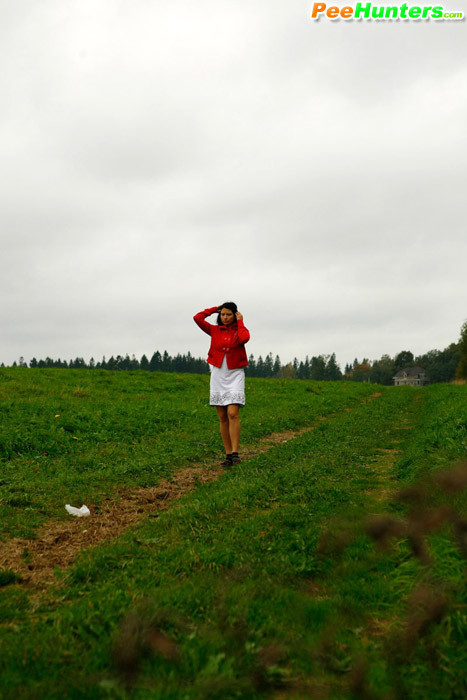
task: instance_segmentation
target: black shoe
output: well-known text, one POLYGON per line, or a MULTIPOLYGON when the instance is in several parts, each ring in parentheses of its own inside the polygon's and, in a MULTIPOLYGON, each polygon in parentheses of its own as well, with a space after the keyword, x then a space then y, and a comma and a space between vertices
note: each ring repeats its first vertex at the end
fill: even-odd
POLYGON ((231 456, 232 464, 237 464, 241 462, 241 458, 240 458, 238 453, 237 452, 233 452, 231 456))
POLYGON ((233 462, 232 458, 232 454, 226 454, 226 456, 225 460, 221 462, 221 466, 228 467, 228 466, 232 466, 233 462))

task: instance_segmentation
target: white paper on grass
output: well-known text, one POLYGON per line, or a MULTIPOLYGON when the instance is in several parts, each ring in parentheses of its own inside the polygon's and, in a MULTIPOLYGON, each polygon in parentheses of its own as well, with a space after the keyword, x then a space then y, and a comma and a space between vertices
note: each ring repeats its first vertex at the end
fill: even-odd
POLYGON ((88 507, 84 505, 80 508, 79 509, 68 504, 65 507, 65 508, 69 514, 78 517, 86 517, 90 515, 90 511, 88 507))

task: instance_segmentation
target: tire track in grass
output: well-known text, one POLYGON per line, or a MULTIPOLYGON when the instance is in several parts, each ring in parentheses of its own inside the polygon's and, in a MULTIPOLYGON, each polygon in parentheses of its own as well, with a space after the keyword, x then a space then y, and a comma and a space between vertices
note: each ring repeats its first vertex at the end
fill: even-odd
MULTIPOLYGON (((394 479, 394 468, 403 451, 403 445, 409 431, 414 429, 414 414, 410 416, 393 416, 390 442, 376 448, 372 453, 373 460, 366 465, 371 469, 370 483, 364 488, 363 493, 368 499, 368 508, 364 507, 359 519, 348 521, 337 516, 323 523, 321 541, 324 545, 330 534, 340 534, 340 529, 348 524, 352 533, 350 537, 336 540, 337 550, 329 550, 330 556, 336 556, 338 561, 343 555, 344 551, 365 528, 365 520, 387 515, 387 508, 393 496, 400 488, 400 483, 394 479)), ((352 691, 352 683, 356 673, 355 661, 360 657, 356 653, 351 666, 347 672, 333 666, 335 657, 332 653, 345 650, 349 657, 353 657, 346 639, 338 639, 338 628, 333 624, 323 627, 318 645, 314 650, 315 658, 322 658, 321 667, 314 668, 312 672, 297 676, 295 682, 284 694, 280 691, 273 696, 277 698, 290 698, 290 700, 300 700, 305 697, 328 698, 354 698, 363 696, 352 691), (332 666, 325 667, 329 658, 332 666)), ((332 574, 316 578, 312 577, 304 583, 303 592, 315 601, 326 601, 337 606, 343 602, 339 600, 339 589, 335 585, 343 575, 337 562, 332 574)), ((366 645, 382 643, 387 637, 388 631, 394 623, 393 618, 372 615, 361 619, 359 636, 366 645)), ((338 625, 352 629, 357 626, 357 622, 346 623, 342 617, 338 625)), ((422 399, 422 394, 417 394, 411 399, 414 404, 422 399)), ((368 699, 378 697, 369 692, 364 697, 368 699)))
MULTIPOLYGON (((401 446, 404 441, 404 434, 413 429, 413 420, 406 417, 399 421, 393 428, 393 435, 392 446, 387 448, 380 448, 378 451, 378 460, 372 465, 377 477, 373 483, 372 488, 365 491, 375 506, 387 505, 396 490, 400 490, 400 483, 398 482, 392 486, 390 476, 393 470, 397 460, 403 451, 401 446)), ((413 401, 418 402, 422 400, 422 394, 417 394, 413 397, 413 401)), ((374 512, 368 512, 369 516, 381 514, 374 512)))
MULTIPOLYGON (((393 434, 391 447, 378 448, 376 453, 377 459, 370 465, 375 475, 372 479, 370 488, 366 488, 363 492, 369 499, 369 508, 365 515, 366 519, 387 515, 387 508, 392 496, 400 487, 399 483, 391 484, 391 476, 398 458, 403 452, 402 446, 405 431, 410 431, 413 427, 413 419, 404 418, 396 423, 393 428, 393 434)), ((323 583, 311 580, 308 585, 308 594, 316 600, 327 600, 330 596, 329 588, 323 583)), ((380 636, 385 633, 387 621, 372 620, 374 627, 374 636, 380 636)), ((419 401, 422 396, 416 395, 413 400, 419 401)), ((362 518, 361 524, 363 528, 364 521, 362 518)), ((329 527, 329 522, 323 531, 329 527)))
MULTIPOLYGON (((407 431, 413 430, 415 417, 410 418, 406 417, 394 424, 391 447, 378 448, 376 461, 371 465, 375 475, 370 488, 365 489, 364 493, 369 497, 369 507, 365 515, 360 522, 361 532, 366 530, 366 524, 375 519, 387 516, 390 503, 401 487, 399 482, 392 482, 391 477, 394 472, 395 465, 399 457, 403 452, 402 446, 407 431)), ((360 623, 361 629, 360 637, 366 648, 370 648, 370 644, 382 644, 387 638, 392 626, 396 625, 394 617, 370 615, 360 623)), ((357 655, 349 677, 334 678, 335 686, 332 695, 338 693, 343 697, 354 697, 352 690, 352 685, 355 681, 358 665, 357 655)), ((335 596, 335 592, 327 587, 323 583, 310 582, 309 593, 315 600, 328 600, 335 596)), ((323 686, 329 688, 329 681, 324 674, 320 680, 323 686)), ((418 394, 413 397, 413 403, 422 401, 422 395, 418 394)), ((317 679, 316 675, 312 675, 306 682, 315 683, 317 679)), ((292 693, 289 698, 299 700, 302 696, 299 692, 297 696, 292 693)), ((371 694, 371 698, 376 697, 371 694)))
MULTIPOLYGON (((177 471, 169 478, 162 480, 157 486, 120 491, 118 500, 109 496, 102 505, 89 504, 92 516, 50 523, 41 527, 34 539, 13 538, 2 545, 0 552, 0 569, 13 570, 19 583, 32 588, 47 586, 55 581, 55 569, 69 567, 84 549, 115 538, 140 521, 144 515, 154 517, 201 484, 213 482, 227 471, 217 464, 199 463, 177 471)), ((343 412, 350 412, 362 405, 383 396, 381 392, 376 392, 356 404, 319 418, 315 424, 298 429, 272 433, 261 438, 255 446, 245 446, 242 450, 243 461, 251 459, 272 449, 275 445, 287 442, 315 429, 324 422, 331 420, 343 412)))

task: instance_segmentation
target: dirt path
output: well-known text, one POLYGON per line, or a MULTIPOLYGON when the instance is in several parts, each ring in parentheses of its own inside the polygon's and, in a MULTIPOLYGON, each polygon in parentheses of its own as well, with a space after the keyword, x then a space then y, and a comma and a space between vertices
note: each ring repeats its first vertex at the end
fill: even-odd
MULTIPOLYGON (((65 521, 50 522, 39 529, 35 539, 14 538, 1 545, 0 558, 0 569, 11 569, 20 577, 23 585, 34 588, 42 588, 55 581, 54 570, 58 567, 62 569, 71 565, 82 550, 121 535, 126 529, 140 521, 144 515, 155 514, 166 509, 175 501, 181 498, 201 484, 212 482, 224 473, 225 469, 215 464, 201 463, 177 471, 168 479, 162 480, 157 486, 132 490, 121 490, 119 501, 109 497, 108 502, 97 506, 88 503, 92 515, 87 518, 71 518, 65 521)), ((333 413, 321 418, 316 424, 293 431, 276 432, 261 438, 257 445, 242 447, 242 458, 246 460, 266 452, 277 444, 285 443, 315 429, 321 423, 339 414, 333 413)), ((380 397, 382 393, 375 393, 352 408, 343 409, 349 411, 361 404, 380 397)))
MULTIPOLYGON (((14 538, 1 545, 0 558, 0 568, 12 569, 21 579, 24 584, 35 587, 51 583, 54 579, 54 571, 56 567, 65 568, 69 566, 83 549, 118 536, 128 528, 139 521, 146 514, 157 514, 198 486, 215 480, 224 473, 225 469, 215 464, 201 463, 177 471, 168 479, 162 480, 157 486, 132 490, 121 490, 119 500, 109 498, 108 502, 97 506, 88 503, 92 515, 87 518, 70 518, 69 520, 49 523, 39 529, 35 539, 14 538)), ((262 438, 257 446, 251 447, 246 446, 242 450, 242 459, 250 459, 271 449, 274 445, 287 442, 316 427, 312 426, 298 430, 274 433, 262 438)))

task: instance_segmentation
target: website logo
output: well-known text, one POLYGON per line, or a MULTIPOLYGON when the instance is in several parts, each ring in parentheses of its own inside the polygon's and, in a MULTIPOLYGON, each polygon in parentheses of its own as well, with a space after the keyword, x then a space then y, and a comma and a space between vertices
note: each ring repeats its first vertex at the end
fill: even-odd
POLYGON ((448 10, 441 6, 431 6, 409 5, 405 3, 400 6, 396 5, 377 5, 370 2, 357 2, 353 5, 338 6, 321 2, 315 2, 312 8, 311 19, 316 21, 323 17, 332 20, 370 20, 385 21, 402 20, 415 21, 432 19, 437 21, 454 20, 463 20, 465 14, 461 11, 448 10))

